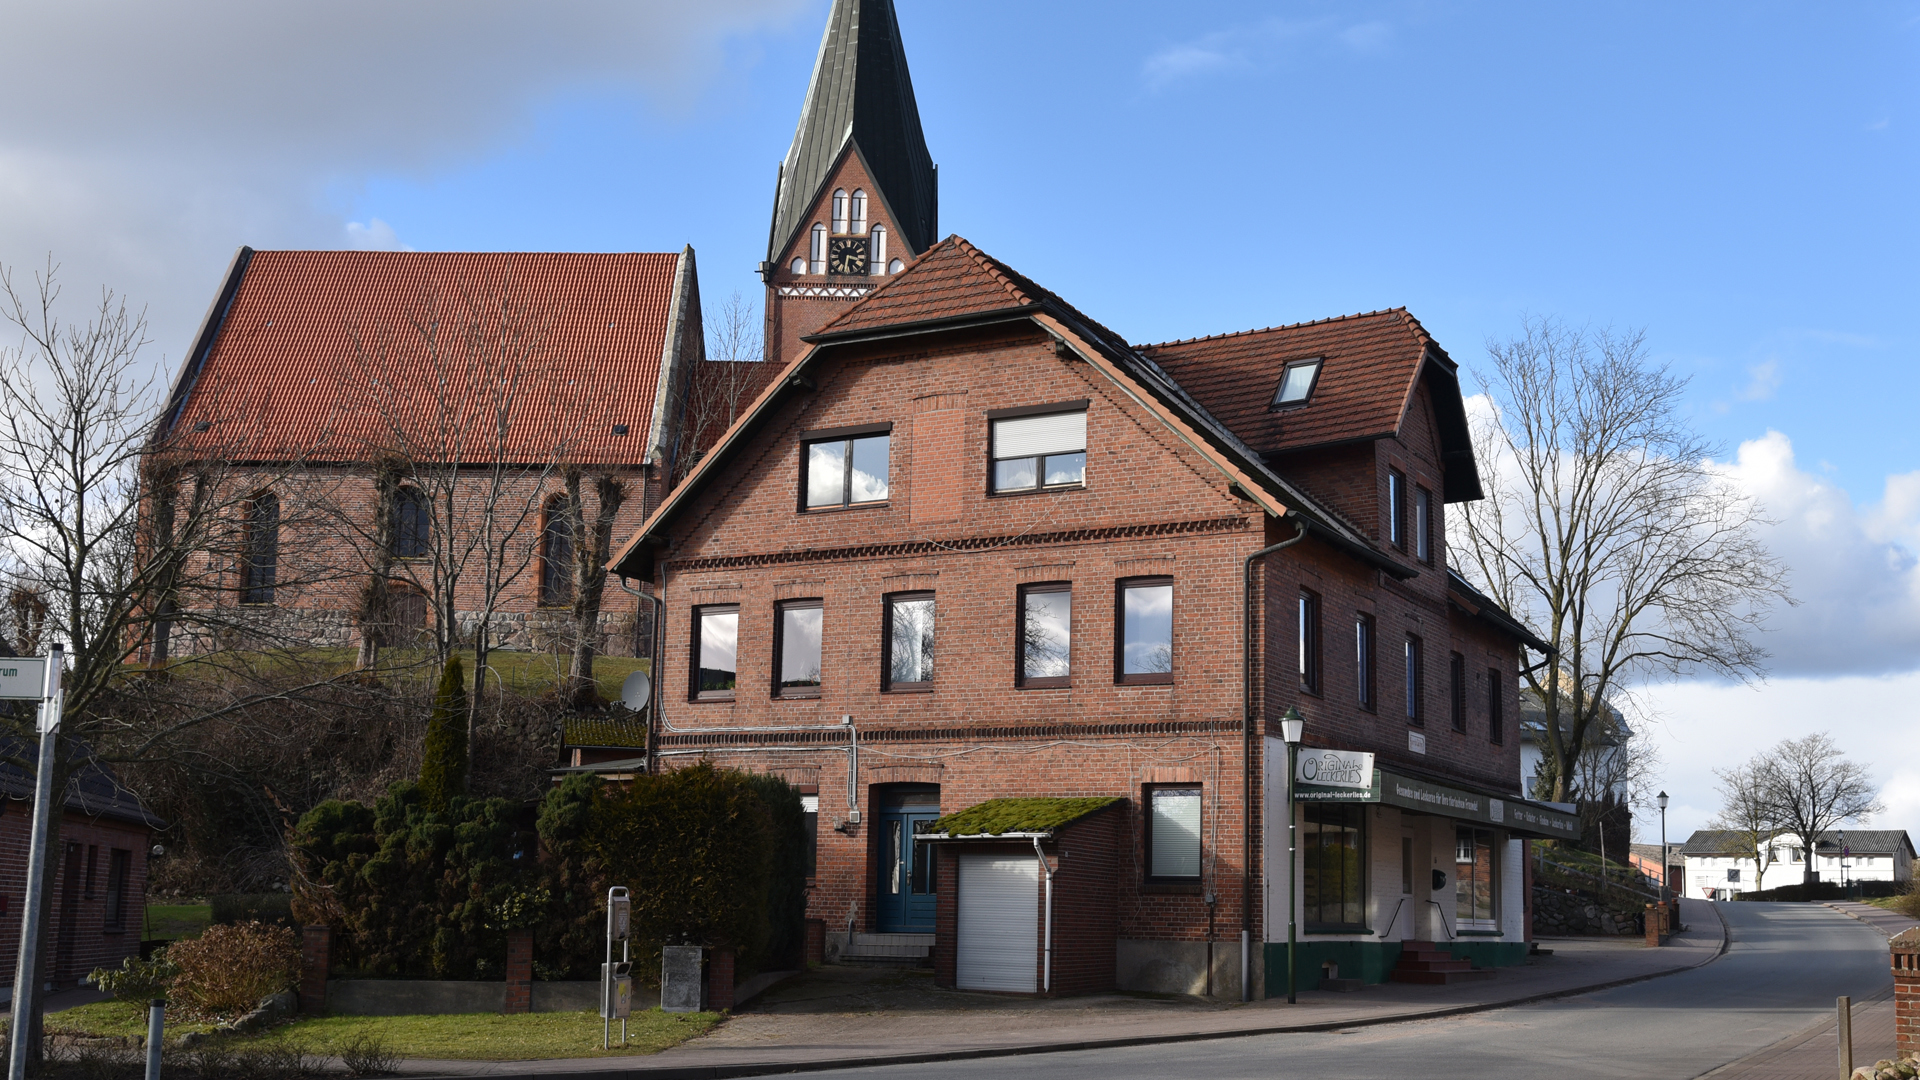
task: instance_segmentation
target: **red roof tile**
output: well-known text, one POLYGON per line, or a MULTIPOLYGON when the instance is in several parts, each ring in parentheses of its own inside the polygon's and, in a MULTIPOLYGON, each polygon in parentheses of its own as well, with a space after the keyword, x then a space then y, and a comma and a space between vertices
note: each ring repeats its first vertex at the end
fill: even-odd
MULTIPOLYGON (((198 370, 187 370, 175 392, 185 396, 171 429, 184 447, 239 460, 353 460, 392 442, 395 425, 430 425, 435 368, 410 320, 431 309, 463 324, 473 310, 500 312, 502 297, 532 312, 522 323, 543 328, 542 359, 525 365, 522 386, 509 417, 510 453, 541 461, 561 441, 577 461, 639 463, 646 453, 679 259, 675 253, 441 253, 332 251, 259 251, 246 263, 242 281, 198 370), (626 424, 630 434, 612 435, 613 424, 626 424)), ((487 431, 483 402, 474 402, 458 429, 487 431)), ((490 438, 470 437, 478 452, 490 449, 490 438)))
POLYGON ((1138 347, 1250 447, 1265 452, 1394 435, 1399 429, 1423 357, 1430 346, 1439 351, 1421 325, 1404 309, 1390 309, 1311 322, 1138 347), (1308 403, 1277 410, 1269 409, 1287 361, 1323 357, 1323 365, 1308 403))
POLYGON ((953 234, 924 253, 910 265, 818 331, 821 336, 895 325, 922 322, 1035 305, 1039 300, 1021 287, 1023 281, 961 237, 953 234))

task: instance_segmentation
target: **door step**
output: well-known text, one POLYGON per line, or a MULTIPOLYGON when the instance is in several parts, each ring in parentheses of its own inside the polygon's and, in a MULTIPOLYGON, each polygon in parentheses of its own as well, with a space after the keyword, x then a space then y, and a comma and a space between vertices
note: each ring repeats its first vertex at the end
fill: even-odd
POLYGON ((854 933, 846 946, 841 949, 838 959, 841 963, 873 966, 918 967, 930 964, 931 951, 936 937, 932 934, 898 933, 854 933))
POLYGON ((1432 941, 1407 940, 1403 942, 1399 960, 1387 976, 1390 982, 1429 985, 1445 985, 1493 977, 1496 973, 1490 969, 1474 969, 1470 962, 1456 958, 1452 953, 1438 949, 1432 941))

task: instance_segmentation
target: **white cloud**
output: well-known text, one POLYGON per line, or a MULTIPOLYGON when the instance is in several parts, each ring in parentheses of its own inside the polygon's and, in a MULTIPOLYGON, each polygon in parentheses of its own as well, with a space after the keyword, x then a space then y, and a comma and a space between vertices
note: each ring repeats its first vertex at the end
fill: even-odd
POLYGON ((1351 24, 1324 18, 1304 21, 1269 19, 1254 25, 1208 33, 1186 42, 1172 44, 1150 55, 1142 64, 1142 75, 1149 89, 1157 91, 1184 80, 1229 71, 1259 69, 1279 62, 1285 49, 1298 43, 1336 43, 1354 53, 1380 53, 1389 47, 1392 27, 1380 19, 1351 24))
POLYGON ((1349 27, 1339 33, 1338 38, 1349 47, 1359 52, 1376 52, 1384 50, 1390 43, 1392 28, 1388 23, 1380 20, 1373 20, 1349 27))
POLYGON ((408 251, 414 250, 400 241, 392 226, 380 219, 374 218, 366 223, 348 222, 345 227, 348 247, 359 250, 408 251))
POLYGON ((687 112, 724 71, 729 38, 790 19, 809 7, 804 0, 711 0, 696 5, 591 0, 529 5, 500 0, 401 3, 379 0, 262 4, 239 0, 188 0, 171 4, 0 0, 0 64, 9 88, 7 121, 0 129, 0 265, 37 266, 53 252, 70 293, 90 293, 104 282, 153 307, 156 349, 177 356, 237 245, 325 247, 388 241, 371 222, 356 233, 326 193, 353 189, 374 174, 428 175, 478 159, 525 133, 540 107, 579 89, 623 92, 657 111, 687 112))
POLYGON ((1225 69, 1246 66, 1245 56, 1232 54, 1223 47, 1223 41, 1203 39, 1202 41, 1174 45, 1152 55, 1143 63, 1143 73, 1150 87, 1158 89, 1181 79, 1225 69))
POLYGON ((1783 381, 1781 366, 1778 359, 1772 358, 1748 368, 1748 383, 1737 391, 1736 395, 1739 400, 1748 402, 1761 401, 1771 399, 1783 381))

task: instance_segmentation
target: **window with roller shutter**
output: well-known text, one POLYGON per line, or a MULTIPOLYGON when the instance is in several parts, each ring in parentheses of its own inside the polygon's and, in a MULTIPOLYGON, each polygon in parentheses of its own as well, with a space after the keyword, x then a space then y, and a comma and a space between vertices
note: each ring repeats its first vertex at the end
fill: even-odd
POLYGON ((998 494, 1084 486, 1087 437, 1086 400, 1053 405, 989 412, 991 453, 990 490, 998 494))

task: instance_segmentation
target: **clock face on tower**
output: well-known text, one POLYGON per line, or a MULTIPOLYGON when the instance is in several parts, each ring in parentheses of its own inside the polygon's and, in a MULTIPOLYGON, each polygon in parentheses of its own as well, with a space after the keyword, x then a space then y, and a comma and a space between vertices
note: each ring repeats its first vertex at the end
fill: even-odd
POLYGON ((831 240, 828 257, 828 273, 836 275, 868 275, 868 240, 864 237, 839 237, 831 240))

